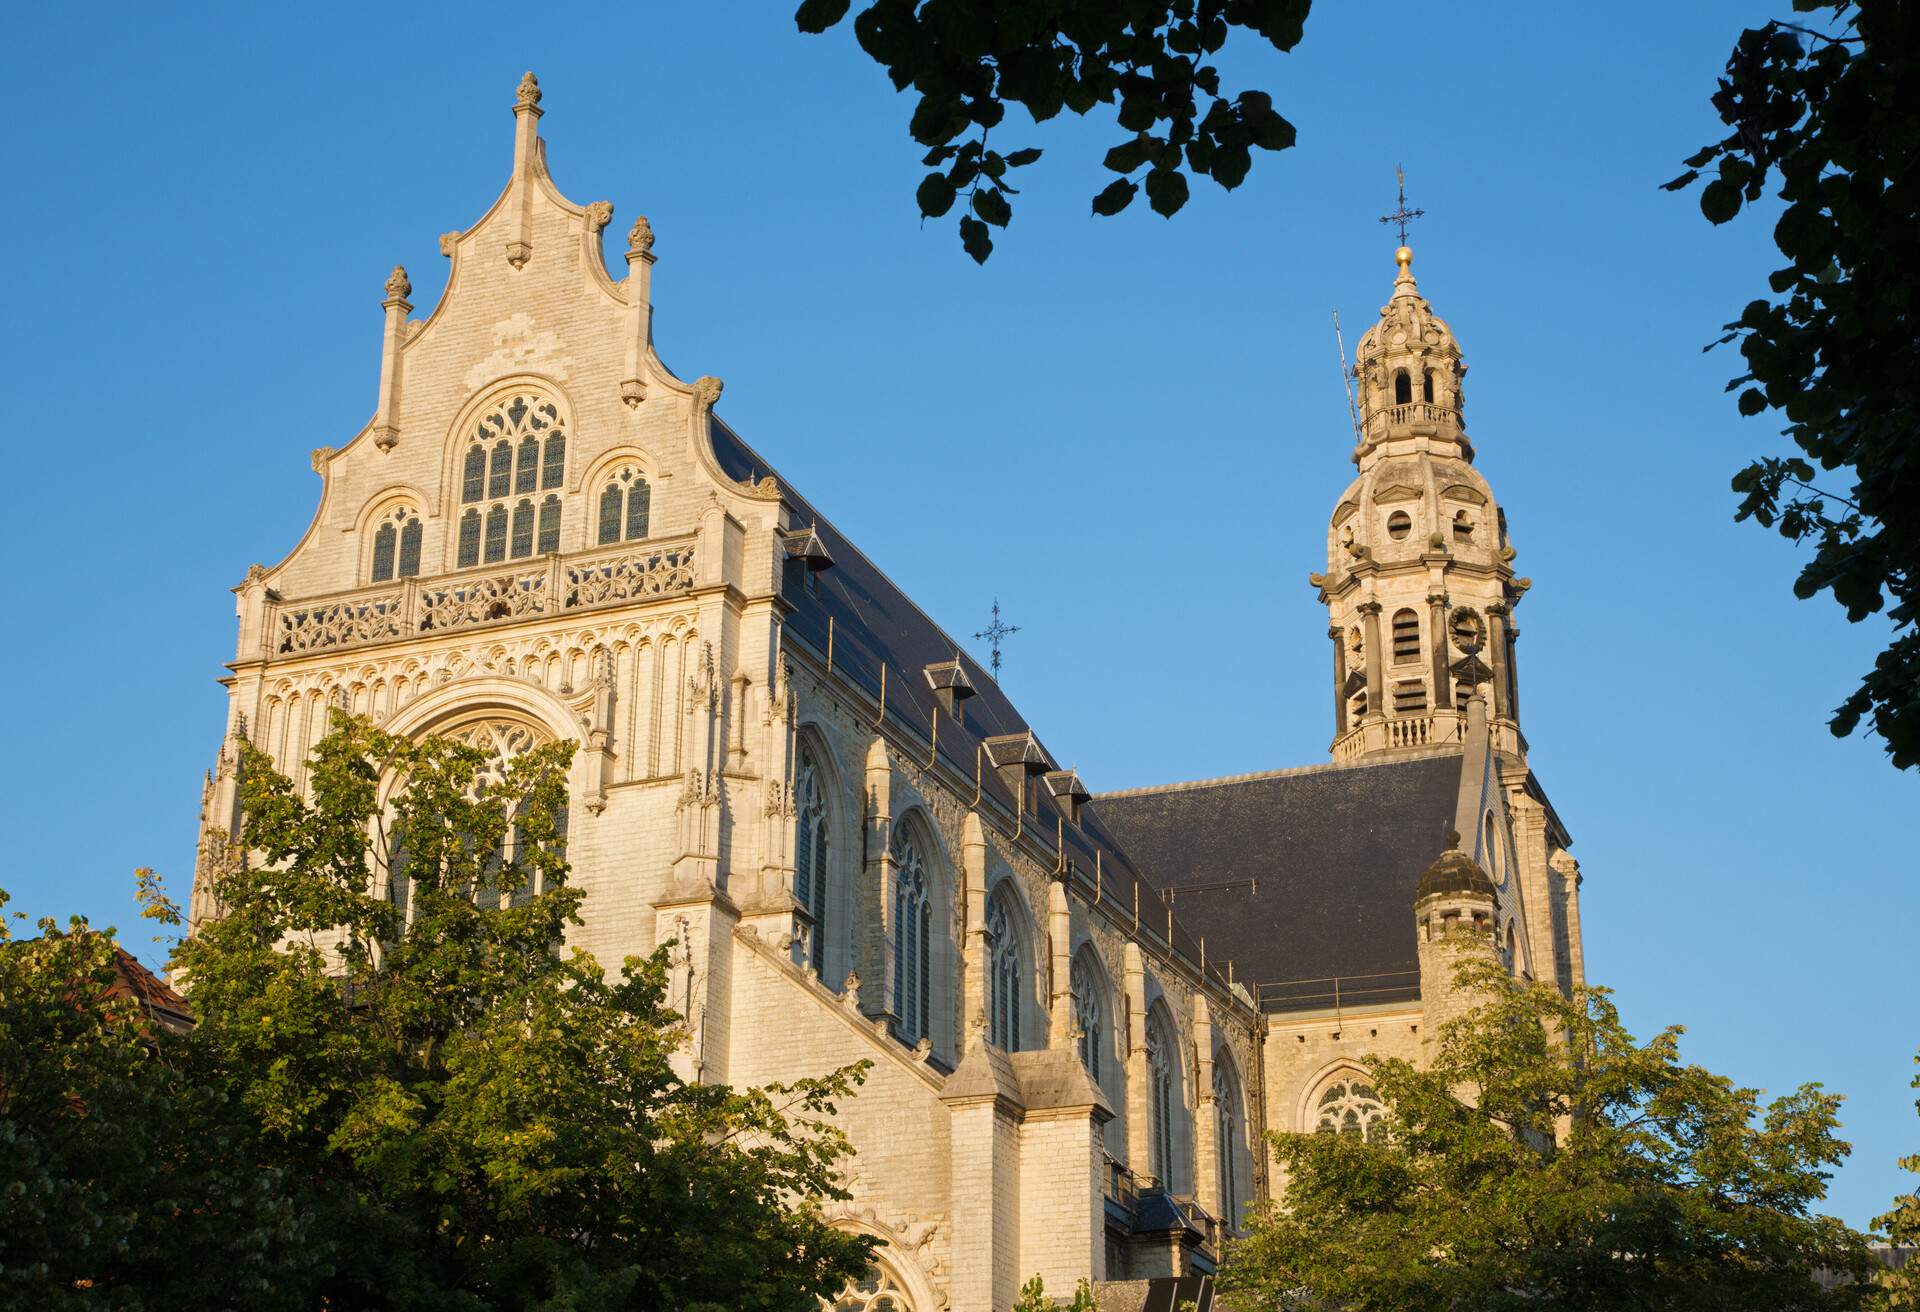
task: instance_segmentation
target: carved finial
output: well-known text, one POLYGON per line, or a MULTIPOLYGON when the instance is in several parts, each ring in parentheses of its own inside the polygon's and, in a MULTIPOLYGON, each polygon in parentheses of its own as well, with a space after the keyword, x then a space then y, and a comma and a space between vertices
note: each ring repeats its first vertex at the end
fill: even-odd
POLYGON ((710 411, 717 402, 724 389, 724 382, 718 377, 707 375, 697 379, 693 385, 693 392, 696 411, 710 411))
POLYGON ((449 258, 453 256, 458 240, 462 234, 458 230, 441 234, 439 238, 439 250, 442 255, 449 258))
POLYGON ((249 567, 245 576, 245 582, 249 584, 259 583, 265 580, 268 572, 262 564, 256 562, 249 567))
POLYGON ((629 249, 635 251, 651 250, 655 239, 653 230, 647 217, 643 214, 637 217, 629 232, 629 249))
POLYGON ((325 444, 314 449, 310 455, 311 467, 316 474, 325 475, 327 462, 333 454, 333 448, 325 444))
POLYGON ((841 996, 841 1000, 846 1009, 851 1012, 859 1010, 861 981, 857 973, 850 971, 845 979, 841 996))
POLYGON ((590 231, 598 232, 608 225, 614 213, 614 205, 609 201, 602 200, 590 203, 585 209, 590 231))
POLYGON ((385 285, 385 290, 390 300, 403 300, 412 292, 411 285, 403 266, 396 264, 385 285))
POLYGON ((1457 850, 1461 842, 1461 834, 1449 825, 1446 835, 1446 846, 1448 850, 1457 850))
POLYGON ((525 72, 518 86, 516 96, 517 107, 536 108, 543 96, 534 73, 530 70, 525 72))

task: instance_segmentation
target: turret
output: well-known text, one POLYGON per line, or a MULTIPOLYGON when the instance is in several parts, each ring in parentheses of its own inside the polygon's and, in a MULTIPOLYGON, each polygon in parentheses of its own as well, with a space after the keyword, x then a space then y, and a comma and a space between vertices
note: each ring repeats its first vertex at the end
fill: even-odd
POLYGON ((1422 1065, 1430 1065, 1438 1050, 1444 1025, 1472 1008, 1475 999, 1454 980, 1458 963, 1476 955, 1497 962, 1495 887, 1486 872, 1459 847, 1460 834, 1450 831, 1448 848, 1423 873, 1415 890, 1414 909, 1423 1016, 1420 1029, 1422 1065))
POLYGON ((1397 272, 1390 299, 1356 346, 1353 376, 1358 391, 1357 476, 1341 495, 1329 522, 1327 572, 1309 577, 1329 612, 1334 661, 1334 759, 1344 762, 1459 742, 1464 727, 1463 702, 1474 686, 1490 685, 1496 744, 1504 753, 1522 756, 1510 612, 1530 582, 1514 578, 1505 518, 1486 479, 1474 467, 1475 449, 1466 432, 1462 381, 1467 369, 1452 331, 1420 294, 1411 270, 1412 251, 1404 245, 1395 250, 1397 272))

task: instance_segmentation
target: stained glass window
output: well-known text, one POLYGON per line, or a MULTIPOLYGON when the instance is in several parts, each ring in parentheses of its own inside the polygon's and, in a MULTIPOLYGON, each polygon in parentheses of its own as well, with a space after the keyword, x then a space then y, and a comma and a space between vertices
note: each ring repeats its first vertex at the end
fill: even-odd
POLYGON ((637 469, 627 467, 614 471, 602 489, 598 507, 598 545, 608 545, 624 540, 635 540, 647 537, 650 515, 650 486, 637 469))

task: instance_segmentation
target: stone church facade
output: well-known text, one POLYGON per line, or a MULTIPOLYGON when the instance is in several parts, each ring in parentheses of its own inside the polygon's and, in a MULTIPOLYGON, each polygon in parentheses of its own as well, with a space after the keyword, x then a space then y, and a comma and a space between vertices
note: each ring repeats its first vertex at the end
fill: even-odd
MULTIPOLYGON (((1404 248, 1391 300, 1357 349, 1359 476, 1337 501, 1318 590, 1330 613, 1336 734, 1329 765, 1097 796, 1041 742, 992 678, 716 413, 719 378, 679 379, 655 355, 650 323, 655 236, 644 216, 627 228, 621 277, 602 256, 612 205, 567 200, 547 172, 540 89, 528 74, 515 97, 512 177, 483 217, 439 242, 452 267, 440 304, 416 319, 403 269, 386 283, 374 416, 340 448, 313 452, 321 503, 295 548, 239 585, 227 721, 295 775, 337 705, 403 733, 460 735, 509 753, 542 740, 575 739, 567 855, 587 900, 574 943, 610 963, 672 939, 689 1077, 750 1086, 871 1059, 873 1074, 840 1117, 857 1150, 838 1222, 886 1241, 880 1266, 838 1306, 868 1312, 1003 1309, 1035 1272, 1050 1288, 1209 1271, 1246 1207, 1279 1186, 1259 1136, 1268 1129, 1368 1133, 1380 1111, 1357 1060, 1372 1052, 1420 1057, 1438 1022, 1457 1009, 1436 935, 1449 922, 1477 926, 1515 973, 1570 986, 1582 979, 1577 870, 1564 829, 1526 763, 1511 612, 1528 585, 1513 574, 1506 524, 1464 433, 1458 344, 1416 289, 1404 248)), ((235 782, 225 766, 209 778, 202 823, 235 826, 235 782)))

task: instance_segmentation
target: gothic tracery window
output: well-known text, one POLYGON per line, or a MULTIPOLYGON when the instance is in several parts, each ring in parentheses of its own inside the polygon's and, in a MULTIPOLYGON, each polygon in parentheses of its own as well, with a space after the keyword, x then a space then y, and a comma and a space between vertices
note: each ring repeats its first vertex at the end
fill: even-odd
MULTIPOLYGON (((520 721, 488 718, 469 722, 440 733, 442 738, 481 750, 489 757, 476 774, 472 788, 474 796, 482 796, 504 785, 511 760, 546 741, 545 734, 520 721)), ((518 906, 545 890, 530 882, 511 889, 501 889, 496 876, 508 861, 517 861, 529 841, 518 822, 510 826, 486 863, 481 880, 472 891, 474 900, 483 904, 518 906)), ((389 832, 387 898, 407 917, 413 882, 406 872, 407 856, 404 835, 397 824, 389 832)), ((564 850, 569 816, 564 803, 553 817, 557 833, 555 842, 564 850)))
POLYGON ((1070 970, 1070 984, 1079 1034, 1078 1045, 1080 1058, 1090 1077, 1098 1085, 1102 1077, 1101 1054, 1105 1031, 1105 1019, 1102 985, 1086 948, 1073 959, 1070 970))
POLYGON ((1347 1134, 1359 1136, 1369 1143, 1378 1141, 1385 1109, 1373 1087, 1361 1077, 1344 1077, 1325 1088, 1317 1100, 1315 1132, 1323 1134, 1347 1134))
POLYGON ((811 918, 807 947, 808 959, 816 975, 824 975, 827 920, 828 842, 824 786, 811 752, 803 748, 800 755, 795 852, 794 898, 811 918))
POLYGON ((458 524, 456 566, 460 568, 558 551, 561 525, 560 490, 564 476, 567 426, 554 402, 537 396, 515 395, 504 405, 488 410, 477 423, 462 464, 461 501, 464 508, 458 524))
POLYGON ((1016 918, 1008 906, 1012 895, 1003 882, 989 901, 987 929, 989 1004, 989 1041, 1007 1052, 1019 1050, 1021 995, 1023 990, 1022 949, 1016 918))
POLYGON ((914 1305, 892 1272, 883 1263, 871 1269, 865 1277, 848 1285, 833 1302, 820 1304, 824 1312, 916 1312, 914 1305))
POLYGON ((908 827, 897 827, 893 843, 895 867, 893 916, 894 956, 893 1005, 899 1037, 909 1045, 931 1036, 931 933, 932 905, 925 863, 908 827))
POLYGON ((644 538, 648 535, 650 512, 650 486, 638 469, 628 465, 613 472, 602 487, 598 503, 597 545, 605 545, 644 538))
POLYGON ((419 575, 423 528, 418 513, 411 506, 401 506, 382 516, 374 533, 370 578, 373 583, 419 575))

